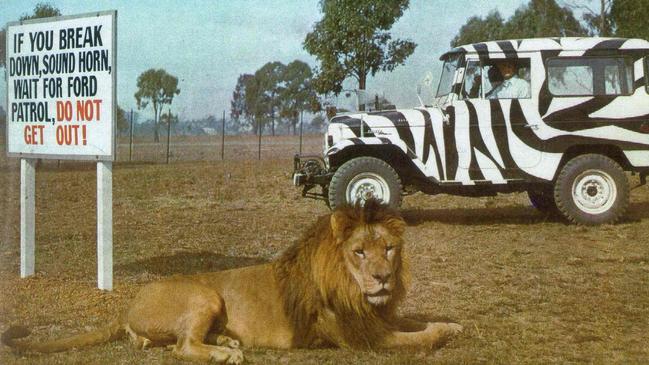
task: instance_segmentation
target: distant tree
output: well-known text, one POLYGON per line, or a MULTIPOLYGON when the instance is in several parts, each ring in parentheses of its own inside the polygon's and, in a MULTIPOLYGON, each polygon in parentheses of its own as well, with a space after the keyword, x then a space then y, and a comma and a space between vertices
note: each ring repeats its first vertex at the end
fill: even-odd
POLYGON ((456 47, 461 45, 475 43, 487 40, 495 40, 507 38, 504 35, 504 22, 502 17, 497 10, 493 10, 483 19, 482 17, 476 16, 471 17, 460 29, 459 33, 455 36, 451 42, 451 47, 456 47))
POLYGON ((0 31, 0 67, 5 67, 6 57, 6 30, 7 29, 3 28, 0 31))
POLYGON ((237 83, 233 92, 231 102, 230 115, 232 123, 236 125, 238 130, 244 127, 248 127, 255 128, 252 125, 252 115, 247 103, 246 102, 246 95, 247 87, 251 82, 254 76, 250 74, 242 74, 237 78, 237 83))
POLYGON ((138 108, 141 109, 146 108, 150 102, 154 112, 154 141, 159 143, 159 122, 162 109, 165 104, 171 105, 174 96, 180 93, 178 87, 178 81, 177 77, 170 75, 163 69, 149 69, 141 74, 137 80, 138 91, 133 95, 136 99, 138 108))
POLYGON ((566 7, 574 11, 577 10, 582 12, 582 18, 586 24, 590 35, 595 36, 607 37, 613 35, 613 26, 610 12, 614 1, 612 0, 565 0, 561 3, 566 7), (592 2, 598 3, 600 7, 593 6, 592 2))
POLYGON ((2 107, 1 105, 0 107, 0 138, 4 138, 5 134, 6 124, 6 113, 2 107))
POLYGON ((326 122, 325 116, 319 113, 314 116, 310 123, 311 127, 315 130, 318 131, 322 131, 323 128, 326 122))
MULTIPOLYGON (((32 19, 43 18, 47 17, 60 16, 62 15, 59 9, 47 3, 40 2, 36 4, 32 14, 25 14, 19 18, 20 21, 32 19)), ((6 55, 6 28, 2 28, 0 31, 0 67, 5 67, 6 55)))
POLYGON ((500 39, 520 39, 525 38, 548 37, 587 36, 588 32, 574 16, 571 10, 565 7, 561 7, 555 0, 532 0, 527 4, 519 7, 507 21, 503 21, 499 13, 495 10, 484 19, 477 17, 472 17, 462 27, 451 43, 452 47, 463 44, 500 39))
POLYGON ((53 6, 46 2, 38 2, 35 6, 32 14, 25 14, 20 17, 20 21, 32 19, 60 16, 62 15, 59 9, 53 6))
POLYGON ((126 112, 119 106, 117 106, 116 115, 116 127, 119 134, 122 134, 127 133, 130 127, 130 124, 126 116, 126 112))
POLYGON ((264 65, 253 74, 241 74, 238 79, 232 95, 230 114, 231 118, 237 129, 249 127, 256 135, 265 124, 270 123, 272 135, 275 135, 275 121, 279 124, 285 120, 295 133, 299 114, 305 111, 316 111, 319 107, 317 95, 312 86, 312 71, 306 63, 296 60, 287 65, 277 62, 270 62, 264 65))
POLYGON ((324 16, 307 35, 304 42, 304 48, 320 62, 316 71, 315 88, 321 94, 332 92, 336 94, 341 93, 343 81, 349 77, 355 78, 358 82, 358 88, 365 91, 368 74, 373 76, 380 71, 391 71, 406 60, 415 50, 416 44, 410 40, 393 39, 389 31, 393 25, 408 7, 409 0, 386 0, 382 1, 366 0, 321 0, 320 5, 324 16))
POLYGON ((161 113, 159 123, 161 125, 166 129, 169 125, 170 122, 172 127, 179 123, 179 118, 177 114, 173 114, 169 109, 166 114, 165 112, 161 113))
POLYGON ((649 39, 649 27, 647 24, 647 14, 649 14, 649 1, 645 0, 615 0, 611 7, 611 21, 615 31, 615 35, 620 37, 649 39))
POLYGON ((282 81, 285 85, 280 95, 280 100, 281 116, 288 120, 289 132, 291 127, 294 135, 297 131, 296 126, 299 120, 299 116, 306 111, 313 111, 318 108, 318 96, 312 84, 312 71, 306 63, 296 60, 287 65, 282 76, 282 81))
POLYGON ((279 116, 280 99, 279 98, 284 88, 283 77, 286 66, 280 62, 269 62, 256 71, 253 79, 248 86, 246 94, 246 103, 251 110, 251 113, 257 122, 258 133, 269 120, 271 123, 271 133, 275 136, 275 117, 279 116))
POLYGON ((588 32, 574 16, 571 10, 558 5, 555 0, 532 0, 526 5, 522 6, 516 10, 514 14, 506 23, 504 29, 504 33, 508 38, 519 39, 523 38, 552 37, 587 36, 588 32))

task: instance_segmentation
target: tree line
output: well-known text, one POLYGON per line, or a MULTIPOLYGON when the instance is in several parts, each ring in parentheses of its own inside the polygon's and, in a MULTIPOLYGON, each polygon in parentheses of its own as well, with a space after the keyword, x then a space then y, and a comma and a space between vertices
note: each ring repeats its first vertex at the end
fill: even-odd
POLYGON ((253 74, 243 74, 239 76, 232 95, 230 114, 232 122, 238 125, 242 129, 247 129, 257 134, 263 133, 264 129, 269 127, 271 134, 275 135, 276 127, 285 124, 287 131, 295 133, 300 116, 305 112, 319 112, 321 108, 318 96, 313 86, 312 73, 311 68, 304 62, 296 60, 286 65, 280 62, 269 62, 264 65, 253 74))
MULTIPOLYGON (((305 37, 302 47, 317 60, 313 68, 298 59, 286 65, 280 62, 269 62, 253 73, 245 73, 238 76, 230 104, 231 130, 261 133, 268 129, 274 135, 278 126, 296 134, 299 119, 305 113, 315 117, 310 124, 324 125, 323 111, 326 97, 344 92, 343 81, 352 80, 357 86, 354 90, 366 90, 367 78, 381 72, 390 72, 404 63, 415 50, 417 45, 408 39, 396 39, 390 32, 391 28, 409 7, 409 0, 319 0, 322 17, 305 37)), ((649 29, 646 25, 649 4, 648 0, 530 0, 506 20, 496 9, 484 17, 471 16, 451 41, 452 46, 490 40, 570 36, 612 36, 649 39, 649 29)), ((163 108, 172 104, 175 95, 179 95, 178 78, 165 70, 152 68, 142 73, 137 80, 138 89, 134 95, 139 109, 152 107, 154 140, 159 141, 159 125, 176 121, 178 116, 163 113, 163 108)), ((21 20, 62 15, 58 8, 46 3, 38 3, 32 13, 22 16, 21 20)), ((129 128, 124 111, 117 107, 117 129, 121 131, 129 128)), ((0 33, 0 67, 5 67, 5 28, 0 33)))
POLYGON ((649 29, 646 25, 649 12, 649 1, 645 0, 570 0, 561 1, 549 0, 532 0, 517 9, 509 19, 504 19, 498 11, 494 10, 484 17, 474 16, 468 19, 451 42, 452 47, 489 40, 533 38, 540 37, 564 37, 593 36, 649 39, 649 29))

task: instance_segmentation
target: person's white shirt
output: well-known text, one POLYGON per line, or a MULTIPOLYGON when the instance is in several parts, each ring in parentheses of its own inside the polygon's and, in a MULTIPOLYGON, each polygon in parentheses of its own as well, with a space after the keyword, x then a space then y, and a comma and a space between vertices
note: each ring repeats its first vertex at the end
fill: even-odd
POLYGON ((530 83, 527 81, 517 76, 512 76, 512 77, 504 81, 493 90, 488 97, 490 99, 497 99, 520 98, 530 98, 530 83))

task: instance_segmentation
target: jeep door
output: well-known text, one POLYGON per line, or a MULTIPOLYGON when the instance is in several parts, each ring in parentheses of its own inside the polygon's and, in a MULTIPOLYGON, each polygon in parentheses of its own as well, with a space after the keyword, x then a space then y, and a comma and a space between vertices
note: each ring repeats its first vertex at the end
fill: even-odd
POLYGON ((519 55, 515 57, 492 53, 481 55, 468 55, 459 97, 454 103, 455 134, 459 163, 458 180, 489 181, 493 183, 504 183, 510 180, 523 179, 527 177, 527 172, 538 165, 542 157, 542 148, 532 148, 524 143, 519 136, 521 133, 530 133, 537 127, 533 120, 539 118, 537 98, 533 97, 531 55, 519 55), (502 76, 505 62, 515 70, 502 76))

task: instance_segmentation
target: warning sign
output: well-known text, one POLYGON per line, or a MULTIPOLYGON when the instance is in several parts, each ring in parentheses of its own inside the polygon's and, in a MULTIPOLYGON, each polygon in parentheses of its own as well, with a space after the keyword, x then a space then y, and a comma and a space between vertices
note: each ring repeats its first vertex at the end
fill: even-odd
POLYGON ((114 139, 116 61, 116 11, 110 11, 67 17, 60 17, 9 23, 6 30, 7 120, 7 151, 10 156, 46 158, 113 161, 114 157, 113 145, 114 139))

